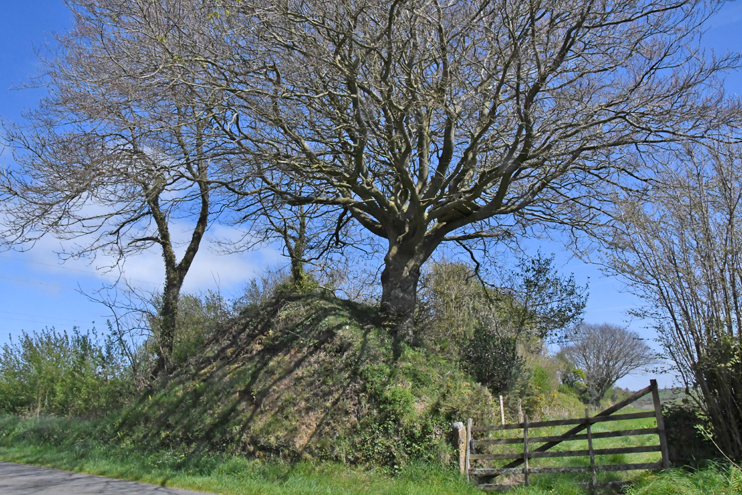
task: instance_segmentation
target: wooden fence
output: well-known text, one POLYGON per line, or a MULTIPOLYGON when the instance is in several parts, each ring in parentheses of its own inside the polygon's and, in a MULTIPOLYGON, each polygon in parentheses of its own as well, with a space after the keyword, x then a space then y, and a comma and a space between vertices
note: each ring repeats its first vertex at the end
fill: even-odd
POLYGON ((592 417, 585 411, 585 418, 533 422, 529 422, 526 415, 524 423, 486 426, 474 426, 471 419, 467 421, 465 442, 461 441, 462 471, 469 477, 475 477, 484 482, 479 484, 479 488, 489 491, 512 489, 515 485, 497 484, 491 481, 500 475, 513 474, 523 474, 525 486, 529 485, 530 475, 548 473, 592 473, 592 480, 588 484, 594 493, 598 487, 623 484, 627 482, 597 482, 596 472, 657 469, 669 467, 668 449, 656 380, 651 380, 650 386, 592 417), (593 439, 643 435, 658 434, 659 445, 598 449, 593 448, 593 439), (617 454, 643 453, 660 451, 662 458, 660 462, 652 463, 617 464, 607 465, 595 463, 595 456, 617 454), (593 432, 591 426, 597 423, 630 420, 642 418, 656 418, 656 428, 593 432), (528 460, 542 458, 572 457, 576 456, 589 457, 589 466, 567 467, 531 467, 528 460), (651 392, 655 411, 623 414, 612 414, 651 392), (477 453, 477 446, 523 444, 523 453, 499 454, 477 453), (522 428, 522 438, 480 439, 473 438, 478 433, 522 428), (576 425, 563 434, 554 436, 532 436, 532 428, 576 425), (548 451, 564 441, 587 440, 588 450, 548 451), (474 466, 484 461, 511 460, 510 464, 498 468, 474 466))

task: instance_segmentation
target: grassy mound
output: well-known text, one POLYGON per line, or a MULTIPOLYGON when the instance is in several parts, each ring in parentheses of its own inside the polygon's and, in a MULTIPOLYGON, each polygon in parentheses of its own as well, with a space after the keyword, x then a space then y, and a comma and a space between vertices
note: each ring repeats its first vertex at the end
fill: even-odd
POLYGON ((319 458, 351 463, 378 463, 399 468, 412 459, 453 462, 449 438, 451 422, 473 417, 478 422, 491 421, 494 409, 491 395, 454 364, 425 350, 396 343, 387 332, 374 324, 375 309, 319 293, 299 296, 285 296, 243 314, 224 328, 206 344, 205 351, 157 390, 124 412, 111 430, 121 441, 167 448, 185 455, 199 451, 223 452, 294 459, 319 458))

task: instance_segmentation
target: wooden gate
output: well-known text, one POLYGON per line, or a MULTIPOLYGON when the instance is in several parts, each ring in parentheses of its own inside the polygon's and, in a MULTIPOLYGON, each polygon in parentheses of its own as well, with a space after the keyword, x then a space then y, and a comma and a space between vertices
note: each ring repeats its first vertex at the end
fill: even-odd
POLYGON ((546 473, 592 473, 592 479, 588 484, 594 493, 597 487, 622 484, 627 482, 597 482, 596 472, 657 469, 669 467, 668 449, 656 380, 650 380, 650 386, 590 418, 587 410, 584 418, 534 422, 529 422, 526 415, 524 423, 486 426, 475 426, 468 418, 466 429, 465 471, 468 477, 477 477, 480 481, 479 488, 489 491, 512 489, 514 485, 492 483, 493 478, 507 474, 523 474, 525 486, 529 485, 530 475, 546 473), (593 440, 600 438, 623 437, 650 434, 658 434, 659 445, 598 449, 593 449, 593 440), (662 460, 656 463, 596 465, 595 456, 616 454, 645 453, 648 452, 661 452, 662 460), (598 423, 637 419, 642 418, 656 418, 656 428, 592 432, 592 425, 598 423), (529 467, 529 460, 541 458, 572 457, 589 456, 590 466, 558 467, 529 467), (653 396, 654 411, 623 414, 613 414, 649 393, 653 396), (523 444, 523 453, 497 454, 477 453, 477 446, 523 444), (520 438, 480 439, 473 438, 483 432, 520 429, 524 432, 520 438), (531 436, 529 431, 535 428, 560 426, 576 425, 565 433, 555 436, 531 436), (564 441, 587 440, 588 450, 548 451, 564 441), (481 465, 484 461, 511 460, 510 464, 500 467, 485 467, 481 465))

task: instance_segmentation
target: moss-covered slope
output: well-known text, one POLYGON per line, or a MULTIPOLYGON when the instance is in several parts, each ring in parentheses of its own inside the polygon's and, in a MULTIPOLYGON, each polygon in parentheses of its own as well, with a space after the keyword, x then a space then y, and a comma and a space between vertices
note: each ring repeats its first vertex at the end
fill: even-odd
POLYGON ((396 345, 388 333, 373 324, 374 309, 321 294, 284 297, 250 311, 233 321, 208 343, 202 354, 160 388, 123 413, 116 432, 121 440, 168 446, 184 453, 202 449, 245 453, 259 457, 266 455, 299 458, 309 456, 351 462, 373 462, 399 466, 410 458, 447 460, 452 450, 447 447, 450 423, 472 417, 482 421, 494 411, 490 394, 453 364, 422 349, 396 345))

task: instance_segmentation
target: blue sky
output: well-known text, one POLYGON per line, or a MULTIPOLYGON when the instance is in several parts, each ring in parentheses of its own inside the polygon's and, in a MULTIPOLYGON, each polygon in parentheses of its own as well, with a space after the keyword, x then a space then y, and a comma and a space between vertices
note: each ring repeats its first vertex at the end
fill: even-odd
MULTIPOLYGON (((102 262, 72 261, 62 264, 55 253, 61 249, 59 241, 47 237, 27 252, 0 252, 0 345, 23 330, 32 331, 46 326, 67 329, 76 326, 86 329, 94 326, 103 330, 108 312, 104 307, 89 301, 77 291, 93 292, 116 277, 98 269, 102 262)), ((13 86, 22 85, 35 73, 37 65, 36 50, 53 41, 50 33, 63 31, 71 25, 71 17, 62 0, 0 0, 0 117, 19 122, 23 108, 32 108, 44 90, 12 90, 13 86)), ((558 243, 543 243, 539 246, 544 254, 555 253, 561 271, 573 274, 580 285, 590 280, 590 296, 585 317, 586 321, 626 324, 647 338, 653 338, 641 322, 628 320, 625 312, 638 304, 637 300, 623 291, 620 281, 604 277, 597 268, 574 259, 558 243)), ((248 254, 221 256, 207 245, 199 254, 186 280, 184 290, 194 292, 218 288, 225 296, 236 296, 248 279, 268 266, 278 266, 283 262, 279 252, 270 249, 248 254)), ((734 2, 725 6, 721 13, 712 18, 703 44, 719 52, 738 51, 742 46, 742 3, 734 2)), ((163 271, 159 253, 155 250, 127 261, 124 270, 125 276, 141 288, 156 290, 162 279, 163 271)), ((618 384, 636 389, 646 386, 649 377, 640 374, 622 379, 618 384)), ((742 92, 742 75, 735 73, 727 76, 727 91, 733 93, 742 92)), ((211 237, 232 235, 225 229, 218 228, 211 232, 211 237)), ((672 384, 672 376, 658 376, 660 384, 666 386, 672 384)), ((0 165, 9 164, 10 154, 6 151, 0 155, 0 165)))

